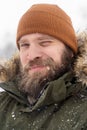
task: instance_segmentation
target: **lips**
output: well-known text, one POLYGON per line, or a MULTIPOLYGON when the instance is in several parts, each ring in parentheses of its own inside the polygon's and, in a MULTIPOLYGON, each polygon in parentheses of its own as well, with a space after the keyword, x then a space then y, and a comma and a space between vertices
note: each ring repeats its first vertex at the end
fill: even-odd
POLYGON ((45 73, 45 72, 50 70, 50 67, 48 66, 33 66, 29 69, 29 73, 32 73, 30 74, 37 72, 41 72, 45 73))
POLYGON ((47 67, 43 66, 32 66, 29 71, 38 71, 43 69, 47 67))

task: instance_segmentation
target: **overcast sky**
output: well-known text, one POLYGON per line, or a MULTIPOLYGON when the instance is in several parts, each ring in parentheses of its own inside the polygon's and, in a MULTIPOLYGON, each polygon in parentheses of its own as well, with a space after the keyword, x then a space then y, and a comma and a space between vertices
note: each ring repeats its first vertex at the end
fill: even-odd
POLYGON ((1 49, 5 46, 3 40, 4 39, 4 35, 8 32, 10 32, 14 38, 14 41, 16 36, 16 31, 18 23, 19 20, 21 16, 32 4, 41 3, 50 3, 59 5, 71 18, 73 23, 73 25, 75 29, 75 30, 87 28, 87 0, 4 0, 0 1, 0 49, 1 49))

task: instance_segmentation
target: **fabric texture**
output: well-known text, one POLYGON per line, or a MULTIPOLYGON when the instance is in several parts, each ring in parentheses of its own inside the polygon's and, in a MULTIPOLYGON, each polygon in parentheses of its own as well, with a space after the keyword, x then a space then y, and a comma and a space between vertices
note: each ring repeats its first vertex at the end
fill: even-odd
POLYGON ((77 42, 74 29, 73 28, 71 20, 69 16, 60 8, 56 5, 46 4, 37 4, 35 5, 34 5, 27 11, 25 13, 21 18, 19 22, 19 23, 17 31, 17 40, 16 38, 17 45, 18 47, 18 40, 24 35, 32 33, 41 33, 50 35, 62 41, 72 49, 75 54, 77 51, 77 42))
MULTIPOLYGON (((14 82, 9 82, 0 84, 0 85, 5 91, 6 92, 2 92, 0 96, 0 130, 46 130, 82 130, 82 129, 82 128, 86 128, 87 112, 87 93, 85 90, 78 94, 72 93, 77 91, 79 92, 76 88, 77 85, 78 85, 79 90, 81 88, 81 84, 77 84, 76 85, 75 80, 73 83, 72 80, 72 74, 68 73, 56 80, 49 83, 47 88, 44 91, 44 92, 41 96, 38 101, 34 106, 30 106, 28 102, 27 103, 27 98, 19 92, 17 88, 17 84, 14 82), (73 97, 72 94, 75 94, 73 97)), ((84 130, 86 130, 87 129, 83 129, 84 130)))

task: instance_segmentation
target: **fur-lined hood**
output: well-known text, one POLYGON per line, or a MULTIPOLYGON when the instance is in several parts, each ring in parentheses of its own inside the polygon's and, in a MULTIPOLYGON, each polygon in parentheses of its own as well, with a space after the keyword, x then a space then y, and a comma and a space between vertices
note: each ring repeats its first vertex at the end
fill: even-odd
MULTIPOLYGON (((75 75, 77 78, 77 80, 83 84, 86 84, 87 86, 87 31, 83 31, 85 32, 77 33, 77 35, 78 49, 78 53, 75 59, 74 66, 74 71, 75 75)), ((11 80, 15 77, 16 77, 17 74, 20 73, 21 66, 20 65, 20 61, 18 53, 16 53, 12 58, 4 62, 0 61, 0 82, 2 82, 6 81, 11 80)))
POLYGON ((74 63, 74 68, 75 76, 76 76, 78 81, 82 83, 83 85, 87 85, 87 31, 82 32, 77 34, 78 49, 78 53, 76 59, 74 63))

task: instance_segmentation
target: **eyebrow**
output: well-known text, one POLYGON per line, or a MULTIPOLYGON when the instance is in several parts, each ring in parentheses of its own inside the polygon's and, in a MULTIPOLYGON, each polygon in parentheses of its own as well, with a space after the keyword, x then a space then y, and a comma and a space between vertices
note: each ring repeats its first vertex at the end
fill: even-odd
POLYGON ((18 44, 28 41, 25 39, 21 39, 23 40, 19 40, 18 43, 18 44))
POLYGON ((46 36, 40 36, 37 38, 36 39, 36 40, 40 40, 51 39, 56 39, 51 36, 44 35, 46 36))

